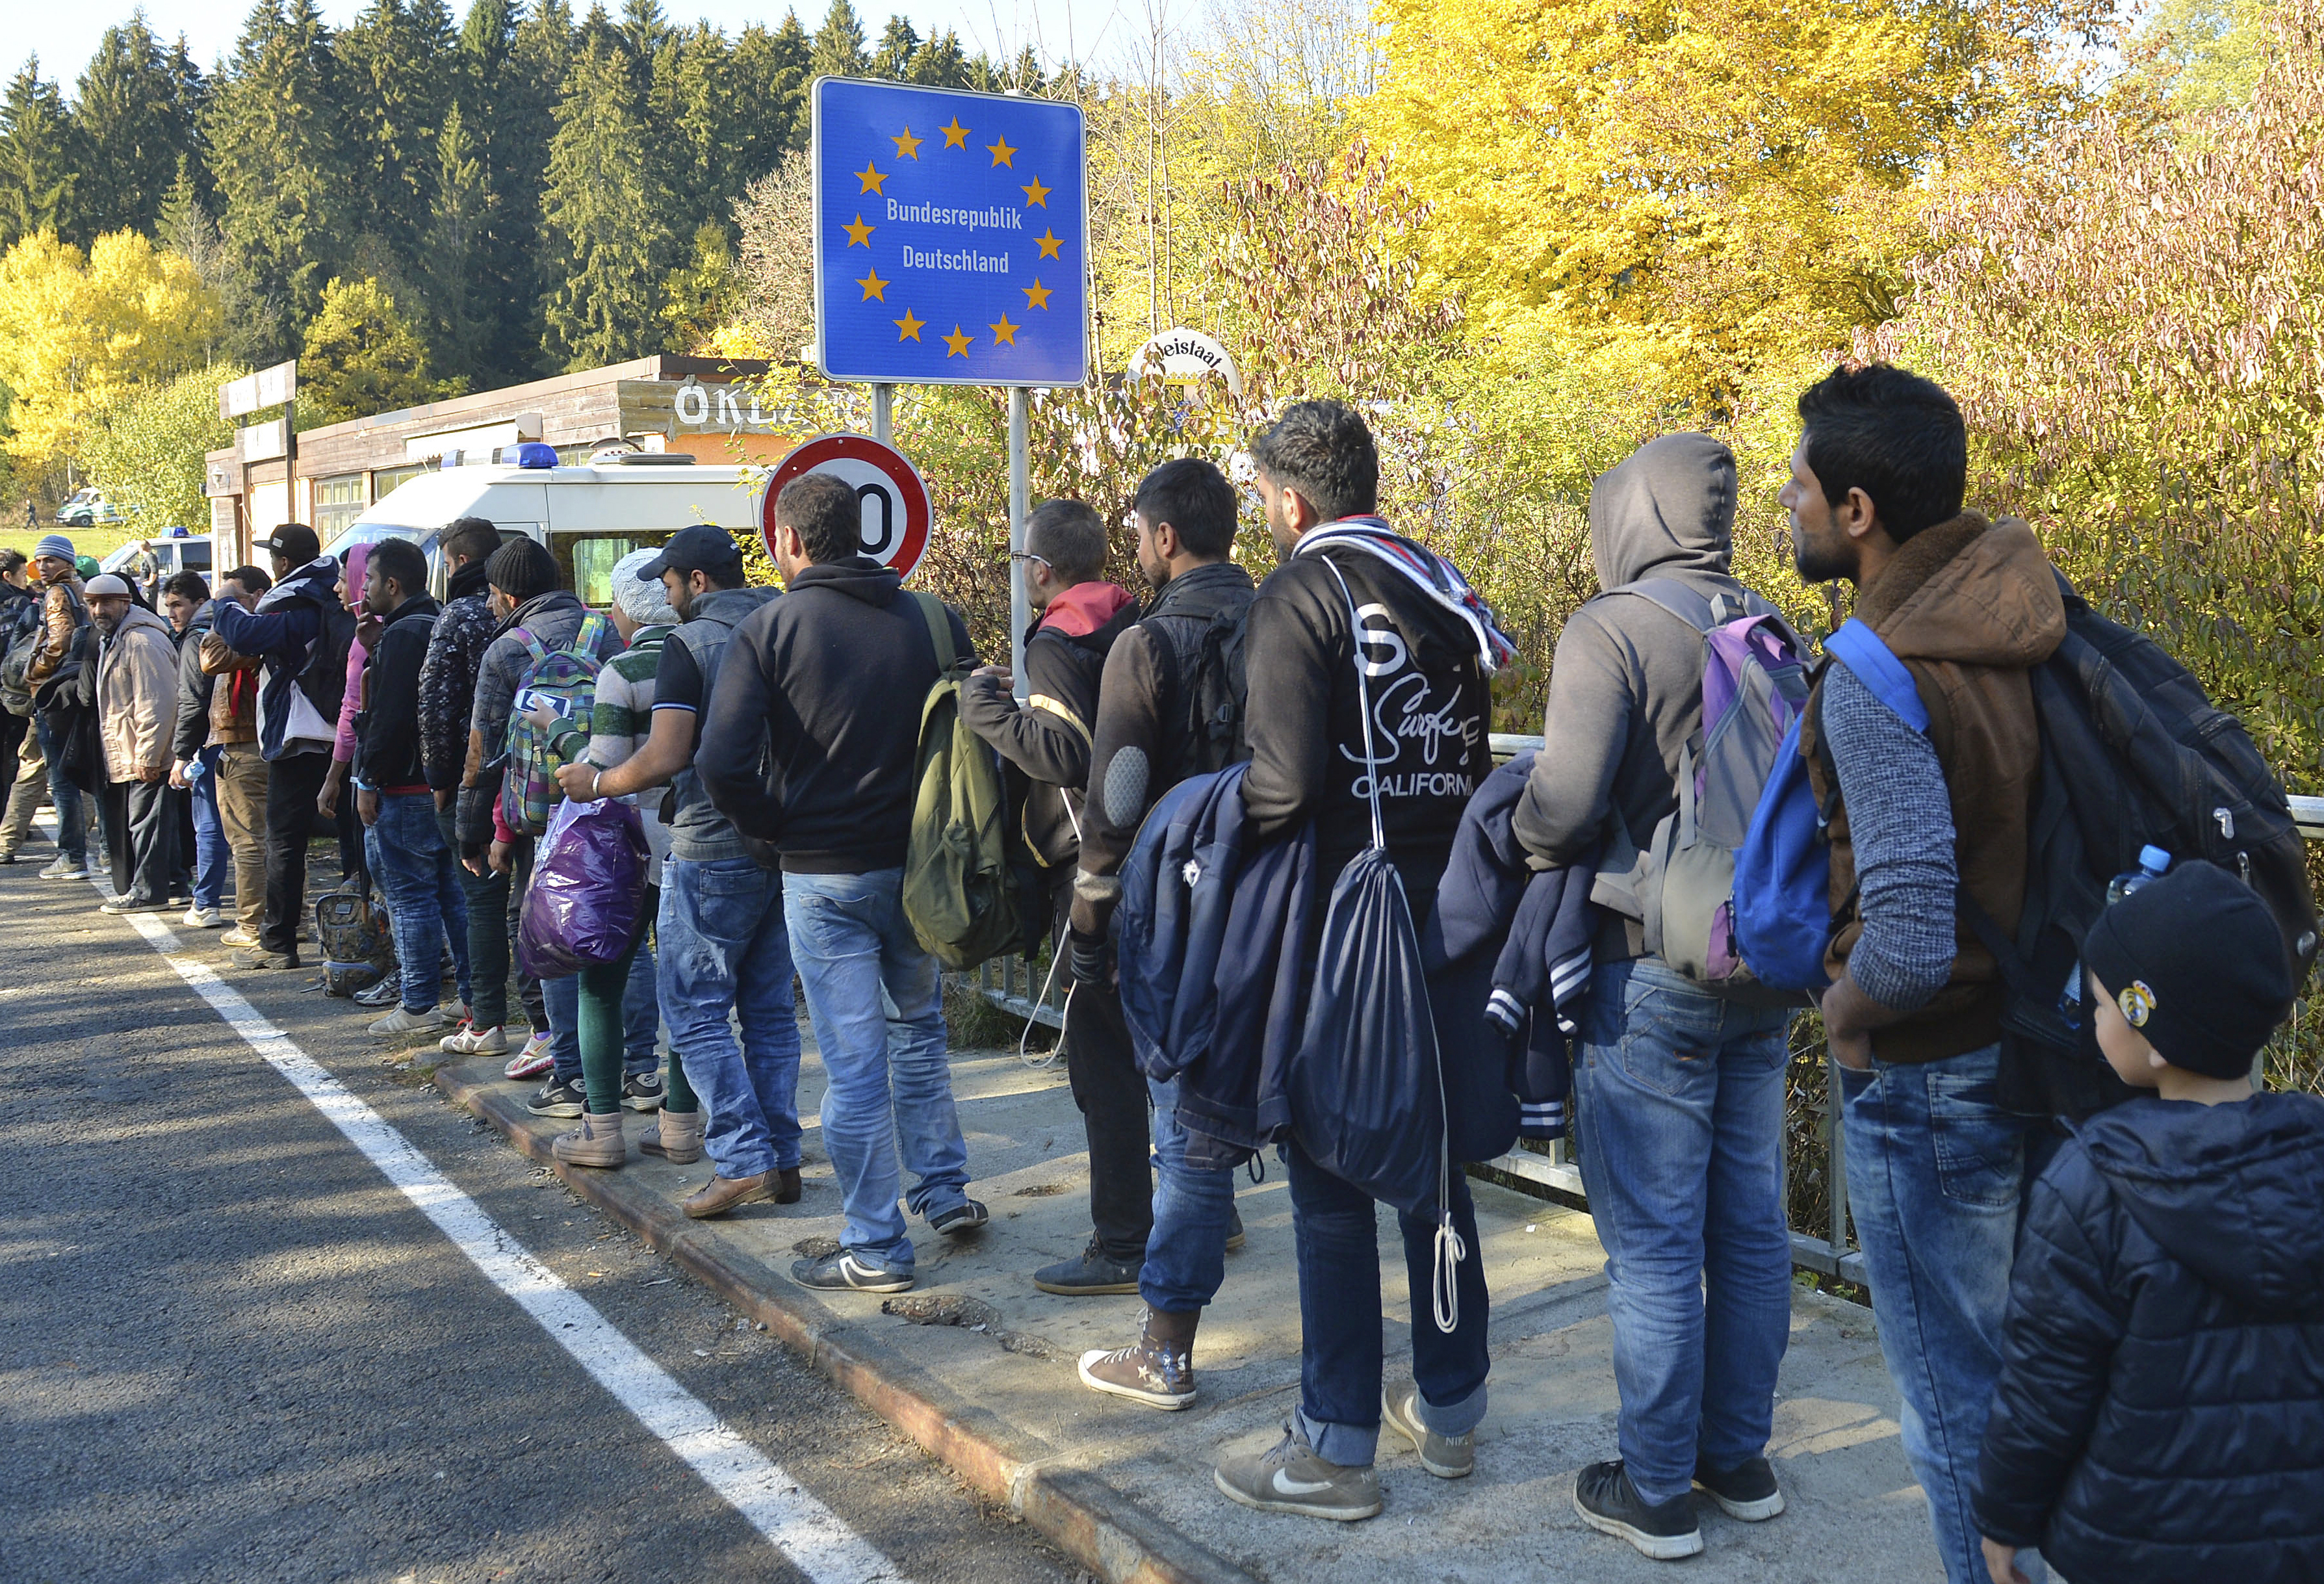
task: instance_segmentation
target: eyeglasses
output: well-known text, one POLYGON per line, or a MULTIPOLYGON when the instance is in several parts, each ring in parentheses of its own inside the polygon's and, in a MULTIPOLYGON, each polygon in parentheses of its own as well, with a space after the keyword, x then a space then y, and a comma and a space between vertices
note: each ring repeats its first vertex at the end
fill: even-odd
POLYGON ((1028 552, 1011 551, 1008 553, 1008 559, 1013 562, 1018 561, 1037 562, 1046 566, 1052 566, 1051 562, 1046 557, 1028 552))

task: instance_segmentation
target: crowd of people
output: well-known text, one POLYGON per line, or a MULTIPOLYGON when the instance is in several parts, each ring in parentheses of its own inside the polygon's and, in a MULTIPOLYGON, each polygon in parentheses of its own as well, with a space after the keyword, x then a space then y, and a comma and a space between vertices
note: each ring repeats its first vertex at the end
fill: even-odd
MULTIPOLYGON (((800 1199, 798 987, 827 1077, 820 1134, 845 1211, 838 1250, 790 1269, 810 1289, 891 1294, 915 1285, 914 1221, 949 1239, 986 1228, 950 1085, 940 968, 906 916, 920 699, 973 645, 965 622, 862 553, 855 493, 815 474, 780 490, 770 539, 782 589, 753 586, 726 531, 697 525, 617 564, 610 612, 590 612, 535 540, 465 518, 443 530, 444 600, 414 544, 388 539, 343 566, 295 522, 260 542, 272 566, 170 582, 159 613, 50 535, 27 568, 0 557, 37 706, 0 738, 21 760, 0 843, 13 863, 44 789, 59 822, 50 879, 89 876, 82 792, 93 792, 119 914, 186 904, 189 929, 222 925, 237 969, 298 968, 310 834, 354 793, 345 868, 376 878, 401 964, 373 1033, 506 1060, 571 1166, 619 1170, 631 1149, 714 1167, 687 1216, 800 1199), (632 804, 647 839, 650 931, 622 958, 560 980, 512 979, 512 944, 540 839, 511 785, 511 743, 545 742, 565 798, 632 804), (527 685, 558 653, 595 669, 586 714, 527 685)), ((1926 379, 1876 364, 1810 388, 1783 501, 1803 576, 1840 581, 1931 707, 1911 721, 1841 658, 1816 669, 1801 744, 1832 847, 1831 986, 1820 1000, 1873 1310, 1948 1579, 2116 1579, 2324 1577, 2324 1104, 2254 1090, 2253 1058, 2293 1002, 2277 919, 2228 871, 2192 861, 2107 909, 2082 951, 2101 1054, 2137 1097, 2072 1126, 2011 1110, 1997 1092, 2002 969, 1968 922, 1972 907, 2008 924, 2023 906, 2041 735, 2028 677, 2065 635, 2059 583, 2027 526, 1965 511, 1965 432, 1955 403, 1926 379)), ((1316 401, 1292 405, 1250 446, 1276 566, 1260 582, 1236 562, 1239 492, 1209 461, 1168 461, 1141 481, 1127 524, 1142 591, 1105 580, 1114 539, 1088 505, 1054 500, 1031 514, 1019 558, 1038 616, 1023 639, 1023 675, 977 664, 960 691, 960 721, 1004 761, 1064 971, 1070 1089, 1087 1125, 1090 1237, 1081 1255, 1025 1273, 1045 1293, 1140 1298, 1137 1334, 1078 1361, 1090 1389, 1167 1411, 1196 1400, 1195 1338, 1242 1228, 1199 1076, 1147 1076, 1120 991, 1124 870, 1150 810, 1180 783, 1236 763, 1245 843, 1313 841, 1314 887, 1381 849, 1416 919, 1429 917, 1471 799, 1491 774, 1489 679, 1506 648, 1457 571, 1377 515, 1379 456, 1358 410, 1316 401)), ((1571 1498, 1583 1522, 1659 1560, 1702 1550, 1694 1493, 1746 1523, 1776 1518, 1786 1500, 1767 1454, 1792 1309, 1783 1147, 1789 1027, 1801 998, 1705 983, 1657 947, 1654 922, 1610 900, 1587 916, 1587 982, 1572 1024, 1572 1126, 1609 1279, 1618 1455, 1580 1471, 1571 1498)), ((1506 817, 1510 850, 1533 871, 1594 869, 1600 899, 1643 890, 1655 832, 1685 806, 1704 732, 1704 631, 1673 607, 1772 610, 1730 571, 1737 466, 1718 440, 1681 433, 1655 440, 1597 481, 1589 529, 1600 587, 1559 638, 1540 752, 1506 817)), ((1489 1294, 1481 1258, 1455 1257, 1436 1312, 1415 1299, 1410 1378, 1387 1379, 1375 1200, 1291 1126, 1259 1119, 1287 1167, 1303 1342, 1299 1401, 1277 1443, 1218 1458, 1217 1489, 1247 1507, 1347 1522, 1379 1512, 1383 1426, 1437 1478, 1470 1476, 1488 1406, 1489 1294)), ((1466 1182, 1452 1173, 1437 1215, 1397 1214, 1413 1294, 1442 1286, 1442 1249, 1480 1248, 1466 1182)))

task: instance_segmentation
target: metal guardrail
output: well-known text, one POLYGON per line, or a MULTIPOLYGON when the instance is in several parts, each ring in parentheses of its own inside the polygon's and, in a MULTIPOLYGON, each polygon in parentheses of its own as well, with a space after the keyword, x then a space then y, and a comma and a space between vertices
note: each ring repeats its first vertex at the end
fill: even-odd
MULTIPOLYGON (((1794 1266, 1866 1285, 1862 1257, 1851 1237, 1842 1132, 1828 1098, 1824 1116, 1829 1208, 1821 1235, 1792 1229, 1791 1236, 1794 1266)), ((1062 1029, 1064 993, 1062 984, 1045 988, 1027 959, 1013 957, 987 962, 978 969, 978 989, 987 999, 1014 1015, 1062 1029)), ((1562 1137, 1476 1164, 1542 1190, 1586 1200, 1580 1168, 1572 1156, 1568 1139, 1562 1137)), ((2324 841, 2324 797, 2292 796, 2289 800, 2301 836, 2311 842, 2324 841)), ((1489 743, 1497 763, 1544 745, 1539 736, 1493 733, 1489 743)), ((1840 1093, 1836 1062, 1825 1056, 1827 1097, 1840 1093)))

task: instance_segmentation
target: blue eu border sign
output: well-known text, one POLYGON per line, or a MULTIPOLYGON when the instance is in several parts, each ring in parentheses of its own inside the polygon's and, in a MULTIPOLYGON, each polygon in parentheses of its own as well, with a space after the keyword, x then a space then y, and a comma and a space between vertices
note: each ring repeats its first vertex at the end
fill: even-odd
POLYGON ((1088 375, 1084 121, 1078 106, 1029 98, 824 77, 812 87, 816 307, 819 365, 834 381, 1052 387, 1080 384, 1088 375))

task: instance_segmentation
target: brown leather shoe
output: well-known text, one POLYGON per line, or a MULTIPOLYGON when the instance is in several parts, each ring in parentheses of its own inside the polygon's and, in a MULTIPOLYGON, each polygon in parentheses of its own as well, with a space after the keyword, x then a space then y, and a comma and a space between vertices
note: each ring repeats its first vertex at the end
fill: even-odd
POLYGON ((776 1173, 777 1187, 773 1196, 774 1202, 779 1204, 793 1204, 799 1202, 802 1191, 801 1174, 798 1167, 779 1168, 776 1173))
POLYGON ((777 1173, 770 1171, 735 1180, 715 1175, 704 1188, 682 1201, 682 1210, 690 1219, 707 1219, 723 1214, 739 1205, 777 1200, 777 1173))

